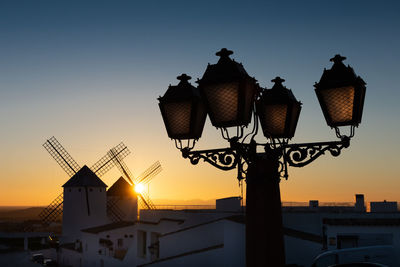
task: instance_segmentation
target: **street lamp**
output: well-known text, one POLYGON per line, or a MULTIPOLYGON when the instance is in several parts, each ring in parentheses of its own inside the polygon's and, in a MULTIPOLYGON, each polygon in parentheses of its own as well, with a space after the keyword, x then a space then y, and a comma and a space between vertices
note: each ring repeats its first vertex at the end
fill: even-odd
POLYGON ((302 105, 294 96, 292 91, 283 86, 284 79, 277 77, 273 80, 274 84, 271 89, 263 89, 257 84, 255 79, 249 76, 242 65, 229 57, 233 52, 224 48, 215 55, 220 56, 218 63, 208 66, 203 76, 198 82, 198 89, 188 83, 188 77, 184 74, 178 77, 181 81, 177 86, 170 86, 164 96, 159 98, 159 105, 169 138, 174 139, 184 158, 188 158, 192 164, 197 164, 201 159, 222 170, 229 170, 237 168, 239 180, 245 179, 247 184, 246 191, 246 266, 284 266, 285 262, 280 192, 279 187, 280 178, 288 178, 287 166, 302 167, 312 162, 328 150, 333 156, 338 156, 343 148, 350 147, 350 138, 354 136, 354 128, 360 124, 366 88, 363 80, 355 74, 352 68, 341 63, 345 58, 338 55, 333 58, 334 66, 329 70, 325 70, 319 83, 315 85, 317 96, 328 125, 335 129, 339 141, 295 144, 289 144, 289 141, 294 135, 302 105), (203 129, 206 111, 213 125, 221 130, 223 138, 229 141, 230 147, 196 151, 192 150, 203 129), (254 138, 258 132, 258 120, 267 142, 259 145, 254 138), (351 126, 350 136, 341 135, 338 128, 343 126, 351 126), (250 123, 253 117, 253 127, 250 133, 243 137, 244 130, 250 123), (236 128, 236 136, 230 136, 228 129, 236 128), (257 147, 264 147, 265 153, 257 153, 257 147), (182 140, 188 140, 187 145, 183 145, 182 140), (245 142, 250 135, 249 142, 245 142))
POLYGON ((192 77, 182 74, 176 78, 181 81, 175 86, 170 85, 167 91, 163 97, 159 97, 159 105, 161 112, 167 131, 169 137, 175 139, 178 149, 183 147, 181 140, 189 140, 191 139, 196 140, 200 138, 203 130, 207 113, 206 111, 198 89, 193 86, 188 82, 192 77))

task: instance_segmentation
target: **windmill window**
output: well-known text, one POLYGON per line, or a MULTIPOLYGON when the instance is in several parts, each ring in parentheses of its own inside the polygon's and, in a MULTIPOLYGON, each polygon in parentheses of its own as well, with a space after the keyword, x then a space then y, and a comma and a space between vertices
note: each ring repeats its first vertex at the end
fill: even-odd
POLYGON ((125 234, 124 237, 127 238, 128 236, 129 235, 125 234))
POLYGON ((147 237, 147 233, 144 231, 139 230, 137 233, 138 233, 137 246, 137 253, 139 256, 140 257, 144 258, 146 257, 147 243, 146 245, 147 237))
POLYGON ((79 187, 78 192, 81 192, 81 188, 80 189, 79 187))
POLYGON ((93 190, 94 189, 90 188, 89 191, 92 192, 93 190))
POLYGON ((132 238, 133 238, 133 234, 130 234, 129 237, 132 238))
POLYGON ((69 189, 69 193, 70 192, 73 190, 69 189))
POLYGON ((110 238, 110 235, 106 235, 107 238, 110 238))
POLYGON ((102 192, 102 189, 99 189, 99 192, 102 192))

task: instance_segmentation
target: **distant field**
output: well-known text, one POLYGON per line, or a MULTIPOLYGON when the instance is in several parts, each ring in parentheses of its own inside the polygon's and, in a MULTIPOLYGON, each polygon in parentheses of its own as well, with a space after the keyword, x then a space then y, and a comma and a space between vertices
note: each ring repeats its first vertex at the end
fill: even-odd
POLYGON ((20 221, 31 220, 35 220, 39 219, 38 215, 44 207, 30 207, 16 206, 12 207, 8 206, 0 206, 0 221, 20 221))

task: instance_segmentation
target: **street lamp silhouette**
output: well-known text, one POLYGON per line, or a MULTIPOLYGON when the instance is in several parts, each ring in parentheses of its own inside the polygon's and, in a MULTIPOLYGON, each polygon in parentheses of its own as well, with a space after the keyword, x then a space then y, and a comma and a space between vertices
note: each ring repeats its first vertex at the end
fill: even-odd
POLYGON ((294 144, 289 144, 289 140, 294 136, 302 105, 288 88, 283 85, 284 79, 277 77, 271 81, 275 83, 271 89, 261 88, 255 79, 249 76, 242 65, 229 57, 233 52, 224 48, 215 54, 220 57, 218 64, 209 64, 202 78, 198 82, 197 88, 188 82, 190 77, 184 74, 178 77, 180 81, 178 85, 169 87, 164 96, 158 98, 161 112, 168 135, 175 143, 184 158, 188 158, 192 164, 197 164, 201 159, 222 170, 237 169, 239 181, 245 179, 247 184, 246 191, 246 266, 272 266, 276 267, 285 265, 281 203, 279 184, 281 178, 288 179, 288 166, 301 167, 312 162, 328 150, 333 156, 338 156, 343 148, 348 148, 355 129, 361 121, 366 88, 363 80, 355 74, 352 68, 341 63, 345 58, 338 55, 331 59, 334 64, 330 70, 325 69, 319 82, 314 85, 319 102, 328 126, 334 128, 339 141, 294 144), (205 121, 207 113, 212 125, 221 130, 222 136, 231 145, 227 148, 193 151, 195 143, 201 136, 205 121), (259 122, 267 142, 259 145, 254 139, 258 132, 259 122), (340 133, 341 126, 350 126, 350 134, 347 136, 340 133), (249 133, 243 133, 252 120, 253 124, 249 133), (265 152, 257 152, 257 147, 263 147, 265 152))

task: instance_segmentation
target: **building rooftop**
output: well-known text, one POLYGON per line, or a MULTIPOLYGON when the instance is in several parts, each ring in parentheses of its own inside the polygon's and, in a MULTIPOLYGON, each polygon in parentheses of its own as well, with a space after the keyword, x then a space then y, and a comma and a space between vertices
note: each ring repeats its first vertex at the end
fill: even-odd
POLYGON ((108 224, 89 228, 81 230, 83 232, 95 234, 103 232, 117 229, 131 226, 137 224, 147 224, 156 225, 160 223, 162 221, 168 221, 175 222, 179 224, 183 223, 185 221, 180 219, 161 218, 158 222, 152 222, 140 220, 141 221, 133 221, 135 222, 129 221, 121 221, 108 224))
POLYGON ((134 191, 132 186, 122 177, 120 177, 107 191, 107 196, 118 196, 120 197, 133 196, 135 195, 135 191, 134 191))
POLYGON ((345 226, 343 225, 349 226, 347 225, 354 226, 396 226, 400 225, 400 218, 324 218, 323 220, 323 224, 345 226))
POLYGON ((85 165, 82 168, 66 182, 63 186, 64 187, 107 187, 107 185, 91 170, 85 165))

